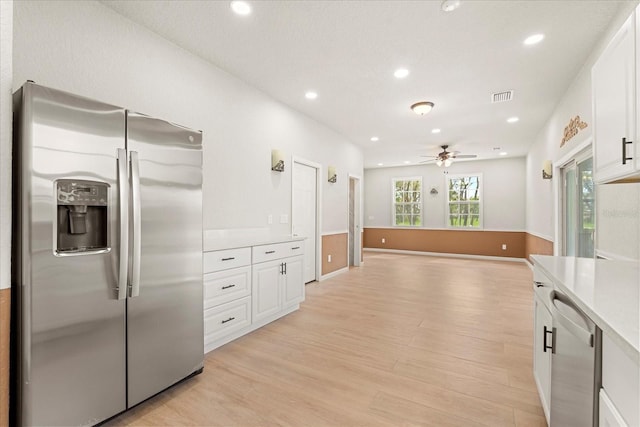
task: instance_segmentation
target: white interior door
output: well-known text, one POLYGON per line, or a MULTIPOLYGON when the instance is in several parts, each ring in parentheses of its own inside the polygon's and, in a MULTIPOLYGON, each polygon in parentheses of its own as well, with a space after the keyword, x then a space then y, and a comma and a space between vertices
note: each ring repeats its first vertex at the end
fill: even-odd
POLYGON ((361 239, 360 216, 360 180, 355 177, 349 177, 349 266, 359 266, 361 258, 361 239))
POLYGON ((292 232, 294 236, 302 236, 306 237, 305 243, 304 264, 304 282, 307 283, 316 280, 316 259, 317 209, 317 168, 298 162, 293 162, 293 190, 292 213, 292 232))

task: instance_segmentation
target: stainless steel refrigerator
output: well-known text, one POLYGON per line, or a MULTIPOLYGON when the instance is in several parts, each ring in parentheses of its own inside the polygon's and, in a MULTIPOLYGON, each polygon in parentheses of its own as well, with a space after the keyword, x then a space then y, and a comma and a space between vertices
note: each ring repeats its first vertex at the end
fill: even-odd
POLYGON ((99 423, 137 404, 203 369, 202 242, 202 133, 124 109, 27 82, 14 96, 14 197, 13 282, 15 301, 13 363, 13 422, 22 425, 85 425, 99 423))

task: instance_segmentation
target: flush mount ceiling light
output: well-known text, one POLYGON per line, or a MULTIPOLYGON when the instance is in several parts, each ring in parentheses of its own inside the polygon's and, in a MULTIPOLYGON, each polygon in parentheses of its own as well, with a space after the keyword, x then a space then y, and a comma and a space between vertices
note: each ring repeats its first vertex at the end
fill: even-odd
POLYGON ((444 0, 441 6, 441 9, 445 12, 451 12, 459 8, 461 3, 460 0, 444 0))
POLYGON ((318 94, 316 92, 312 91, 307 91, 305 94, 305 98, 310 99, 308 100, 313 100, 317 98, 318 96, 318 94))
POLYGON ((398 68, 394 73, 394 77, 401 79, 406 78, 409 74, 409 70, 408 70, 404 68, 398 68))
POLYGON ((544 34, 535 34, 526 38, 523 43, 526 45, 534 45, 540 42, 544 39, 544 34))
POLYGON ((252 10, 251 6, 245 1, 237 0, 233 0, 235 1, 231 1, 230 6, 231 8, 236 14, 245 16, 250 14, 252 10))
POLYGON ((434 103, 426 101, 422 101, 424 102, 419 102, 414 104, 410 107, 416 114, 421 115, 425 115, 429 113, 432 109, 434 107, 434 103))
POLYGON ((507 119, 507 122, 510 123, 515 123, 519 121, 519 118, 517 117, 511 117, 507 119))

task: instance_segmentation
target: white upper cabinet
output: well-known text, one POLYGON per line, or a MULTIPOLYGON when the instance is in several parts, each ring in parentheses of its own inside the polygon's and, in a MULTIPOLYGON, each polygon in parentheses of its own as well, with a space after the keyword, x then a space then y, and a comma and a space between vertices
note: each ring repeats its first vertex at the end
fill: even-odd
POLYGON ((640 44, 637 40, 638 10, 626 20, 592 68, 593 121, 594 125, 595 168, 595 179, 598 184, 626 179, 640 179, 640 152, 637 129, 638 123, 638 96, 637 77, 638 73, 637 44, 640 44))

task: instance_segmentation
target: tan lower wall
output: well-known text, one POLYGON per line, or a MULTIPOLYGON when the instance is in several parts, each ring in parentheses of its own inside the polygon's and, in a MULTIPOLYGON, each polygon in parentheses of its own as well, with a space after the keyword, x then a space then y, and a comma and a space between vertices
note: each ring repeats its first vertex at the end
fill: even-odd
POLYGON ((526 258, 531 262, 530 256, 535 254, 546 255, 553 255, 554 248, 552 247, 554 246, 553 242, 536 236, 528 233, 526 235, 526 258))
POLYGON ((407 229, 393 228, 364 228, 364 248, 373 248, 443 253, 521 258, 525 257, 525 232, 491 231, 407 229), (502 250, 502 244, 507 244, 507 250, 502 250), (386 243, 381 243, 384 237, 386 243))
POLYGON ((348 261, 348 233, 326 235, 322 236, 322 276, 341 269, 347 267, 348 261), (328 262, 328 255, 331 255, 332 259, 331 263, 328 262))
POLYGON ((7 289, 0 289, 0 426, 8 426, 9 397, 9 348, 10 320, 11 288, 7 289))

